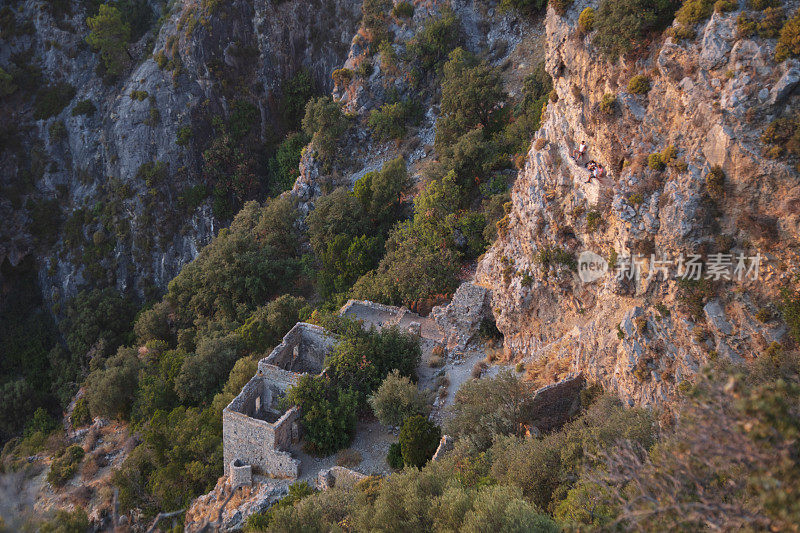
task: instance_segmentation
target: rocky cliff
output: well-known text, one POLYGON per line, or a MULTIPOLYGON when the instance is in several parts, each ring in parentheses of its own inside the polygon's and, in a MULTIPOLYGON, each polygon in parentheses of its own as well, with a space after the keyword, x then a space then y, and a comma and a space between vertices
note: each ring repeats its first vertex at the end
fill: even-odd
POLYGON ((800 234, 800 184, 797 171, 787 160, 768 158, 760 136, 771 121, 797 104, 798 63, 773 61, 775 40, 739 37, 736 30, 737 12, 717 13, 696 28, 696 37, 679 41, 664 35, 632 59, 607 62, 577 28, 579 13, 592 2, 575 2, 563 18, 550 9, 547 16, 547 67, 556 87, 545 112, 546 116, 513 189, 512 204, 499 238, 478 264, 477 281, 493 290, 493 310, 510 356, 532 362, 532 371, 561 374, 575 370, 613 390, 632 403, 653 404, 669 398, 684 378, 712 358, 750 359, 784 337, 785 328, 775 317, 779 290, 797 271, 797 241, 800 234), (578 254, 591 250, 609 267, 608 273, 592 283, 580 281, 578 254), (705 264, 699 280, 681 280, 680 256, 705 264), (749 269, 758 253, 762 258, 758 278, 736 270, 741 255, 749 269), (630 79, 641 74, 649 79, 650 91, 634 95, 630 79), (593 159, 607 171, 599 180, 591 177, 584 164, 593 159), (582 140, 588 143, 588 154, 581 162, 571 156, 582 140), (627 258, 641 266, 641 276, 631 275, 627 258), (722 264, 729 280, 713 264, 722 264))
POLYGON ((6 221, 0 237, 0 264, 6 259, 14 266, 31 253, 38 259, 41 289, 51 303, 74 295, 83 285, 111 285, 143 295, 150 289, 161 290, 226 221, 212 213, 211 201, 197 196, 198 186, 204 185, 202 147, 208 142, 213 116, 230 117, 237 99, 250 100, 259 110, 260 139, 268 142, 286 131, 279 117, 284 82, 302 69, 309 71, 319 92, 331 90, 330 71, 345 58, 360 15, 360 2, 347 0, 222 3, 190 0, 150 6, 154 13, 149 27, 126 49, 130 62, 118 77, 105 76, 97 55, 86 45, 88 2, 65 2, 48 5, 32 0, 5 7, 0 64, 9 72, 41 71, 31 87, 18 87, 3 103, 5 150, 0 161, 5 191, 0 207, 6 221), (63 86, 53 115, 38 119, 34 94, 39 88, 63 86), (77 106, 91 104, 88 112, 77 106))

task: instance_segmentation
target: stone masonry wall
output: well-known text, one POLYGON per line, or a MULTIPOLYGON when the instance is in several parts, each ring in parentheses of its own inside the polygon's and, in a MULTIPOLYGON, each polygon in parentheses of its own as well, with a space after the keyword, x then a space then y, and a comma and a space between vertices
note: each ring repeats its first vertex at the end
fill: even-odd
POLYGON ((324 360, 335 344, 336 338, 328 333, 324 328, 309 323, 299 322, 285 335, 281 343, 262 361, 266 364, 271 364, 283 369, 300 373, 306 372, 316 374, 322 371, 324 360))
POLYGON ((530 408, 532 424, 540 431, 548 431, 559 428, 568 421, 570 417, 576 413, 580 405, 580 392, 584 385, 584 379, 581 373, 537 390, 534 395, 530 408))

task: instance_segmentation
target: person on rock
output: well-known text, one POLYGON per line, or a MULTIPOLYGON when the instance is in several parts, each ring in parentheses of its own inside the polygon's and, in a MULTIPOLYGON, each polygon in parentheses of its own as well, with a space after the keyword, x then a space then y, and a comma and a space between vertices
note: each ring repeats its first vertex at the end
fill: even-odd
POLYGON ((587 149, 587 145, 585 140, 581 142, 577 151, 573 152, 573 158, 578 162, 582 160, 585 154, 587 149))

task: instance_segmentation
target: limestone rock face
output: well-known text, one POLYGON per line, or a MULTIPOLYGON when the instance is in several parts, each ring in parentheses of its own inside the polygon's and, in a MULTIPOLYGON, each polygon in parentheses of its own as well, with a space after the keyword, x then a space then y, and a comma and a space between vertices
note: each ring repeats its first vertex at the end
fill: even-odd
POLYGON ((492 289, 492 309, 512 359, 557 363, 565 372, 582 372, 589 382, 599 382, 633 404, 651 405, 671 398, 680 382, 714 357, 749 360, 785 334, 778 320, 757 321, 753 318, 760 309, 774 309, 780 287, 797 272, 796 245, 800 230, 797 213, 798 173, 785 159, 766 159, 760 135, 770 121, 798 102, 796 65, 773 62, 774 41, 739 39, 734 30, 737 13, 717 13, 698 27, 696 39, 676 42, 666 36, 635 60, 604 62, 588 36, 577 35, 577 16, 590 2, 575 2, 563 18, 548 10, 546 67, 553 77, 557 101, 548 102, 542 126, 513 188, 509 225, 478 265, 475 283, 492 289), (758 279, 708 280, 708 292, 698 290, 699 283, 679 281, 677 259, 698 253, 706 264, 711 256, 722 253, 732 273, 739 256, 762 256, 758 279), (592 282, 583 282, 579 273, 578 255, 587 249, 606 259, 609 273, 592 282), (724 170, 724 194, 712 197, 705 180, 715 165, 724 170), (628 79, 646 73, 652 88, 647 95, 628 94, 628 79), (661 170, 648 165, 648 156, 674 146, 673 157, 661 170), (616 276, 635 255, 646 260, 639 276, 616 276), (600 180, 590 179, 583 163, 595 159, 609 174, 600 180), (613 114, 601 113, 597 105, 606 93, 616 96, 613 114), (572 153, 583 139, 589 144, 588 155, 583 162, 574 161, 572 153), (650 258, 676 261, 662 270, 650 258))
POLYGON ((65 83, 76 89, 68 105, 55 116, 33 121, 23 94, 11 95, 20 100, 2 120, 19 123, 15 134, 20 146, 0 153, 0 170, 4 181, 27 171, 27 158, 34 164, 32 189, 19 199, 0 198, 0 214, 5 222, 0 230, 0 263, 6 258, 15 266, 30 253, 38 263, 41 290, 50 302, 67 300, 86 284, 109 285, 143 294, 147 289, 163 290, 184 264, 192 260, 226 220, 219 220, 212 211, 212 199, 196 203, 185 201, 193 187, 204 185, 202 148, 209 137, 208 122, 214 116, 228 117, 241 92, 227 86, 228 78, 246 86, 256 96, 263 141, 279 130, 281 92, 284 82, 302 68, 308 69, 319 91, 331 91, 330 72, 345 59, 361 15, 359 0, 334 0, 319 2, 257 0, 216 3, 218 12, 205 14, 205 3, 187 0, 170 3, 167 11, 155 13, 152 28, 128 49, 131 61, 119 78, 104 81, 98 73, 98 57, 86 44, 86 3, 72 0, 67 15, 56 16, 36 2, 19 2, 13 7, 18 21, 31 20, 33 32, 2 36, 0 64, 6 66, 20 54, 41 66, 43 84, 65 83), (53 242, 32 236, 33 205, 50 201, 57 207, 51 218, 82 226, 68 243, 58 230, 53 242), (81 239, 103 247, 103 258, 85 259, 81 239), (76 104, 89 100, 96 110, 87 114, 73 113, 76 104), (188 128, 194 134, 179 144, 178 133, 188 128), (147 165, 158 165, 162 171, 148 176, 147 165), (63 123, 62 135, 51 134, 56 123, 63 123))
POLYGON ((482 321, 491 317, 491 295, 490 291, 471 282, 464 282, 456 291, 450 303, 446 306, 433 308, 431 314, 440 330, 444 332, 447 348, 452 351, 463 351, 472 340, 478 332, 482 321))

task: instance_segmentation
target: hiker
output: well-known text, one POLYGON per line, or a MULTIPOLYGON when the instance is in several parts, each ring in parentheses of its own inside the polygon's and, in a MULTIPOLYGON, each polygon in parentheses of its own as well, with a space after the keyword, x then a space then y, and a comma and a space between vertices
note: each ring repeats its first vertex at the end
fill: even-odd
POLYGON ((584 156, 587 149, 587 145, 585 140, 581 142, 577 151, 573 152, 573 158, 577 161, 575 162, 582 160, 583 156, 584 156))

